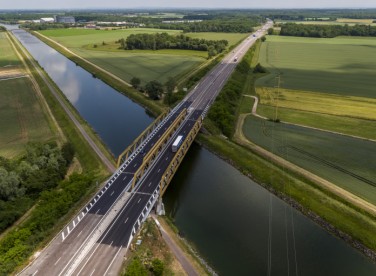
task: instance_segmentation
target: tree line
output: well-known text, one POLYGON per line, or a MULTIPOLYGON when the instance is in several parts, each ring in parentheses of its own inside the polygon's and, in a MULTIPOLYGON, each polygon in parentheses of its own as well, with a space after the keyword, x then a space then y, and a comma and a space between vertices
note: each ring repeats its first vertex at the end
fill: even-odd
POLYGON ((132 34, 125 39, 127 40, 121 39, 119 41, 122 48, 128 50, 138 49, 145 50, 173 49, 185 49, 203 51, 208 51, 210 57, 222 52, 228 44, 228 40, 210 40, 194 38, 189 37, 182 34, 178 35, 170 35, 167 33, 161 33, 151 34, 144 33, 140 34, 132 34))
POLYGON ((287 36, 311 37, 326 38, 331 38, 339 36, 376 36, 376 27, 368 25, 357 25, 351 26, 347 25, 322 25, 300 24, 289 23, 281 25, 280 35, 287 36))
POLYGON ((42 192, 56 187, 66 174, 67 169, 73 158, 74 152, 71 144, 65 144, 61 149, 55 143, 39 144, 41 143, 28 144, 26 150, 26 155, 17 160, 10 160, 0 156, 0 233, 11 225, 29 209, 42 192))

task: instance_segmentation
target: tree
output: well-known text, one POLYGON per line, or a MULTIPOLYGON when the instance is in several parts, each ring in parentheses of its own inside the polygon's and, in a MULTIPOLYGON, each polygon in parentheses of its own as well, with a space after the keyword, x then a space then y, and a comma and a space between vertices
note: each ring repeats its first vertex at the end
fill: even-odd
POLYGON ((255 67, 253 71, 255 73, 266 73, 266 70, 259 62, 255 67))
POLYGON ((163 86, 159 81, 155 80, 149 82, 145 85, 145 89, 147 93, 151 99, 155 100, 159 99, 161 95, 163 92, 163 86))
POLYGON ((131 85, 136 89, 138 89, 141 83, 141 80, 139 78, 135 77, 133 77, 130 81, 131 85))
POLYGON ((264 36, 262 36, 261 39, 262 42, 266 41, 266 37, 264 36))
POLYGON ((269 28, 268 31, 267 29, 268 35, 272 35, 274 31, 273 28, 269 28))
POLYGON ((208 57, 210 58, 218 54, 217 53, 217 52, 214 46, 212 45, 208 47, 208 57))
POLYGON ((164 264, 160 259, 156 258, 154 260, 153 258, 152 265, 152 270, 154 275, 157 276, 162 276, 164 271, 164 264))
POLYGON ((148 274, 148 272, 141 262, 139 258, 135 257, 128 266, 126 272, 125 271, 125 276, 147 276, 148 274))

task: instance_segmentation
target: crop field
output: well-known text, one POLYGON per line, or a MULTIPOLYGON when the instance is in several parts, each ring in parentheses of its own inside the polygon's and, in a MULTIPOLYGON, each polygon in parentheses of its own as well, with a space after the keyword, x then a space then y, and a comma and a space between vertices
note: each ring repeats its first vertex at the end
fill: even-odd
POLYGON ((205 59, 201 57, 185 55, 171 54, 163 54, 143 53, 140 51, 120 51, 116 52, 106 51, 95 51, 80 49, 75 49, 75 53, 116 75, 124 80, 129 82, 132 77, 139 77, 143 83, 153 80, 157 80, 163 83, 167 81, 169 77, 174 77, 179 78, 179 76, 190 71, 194 67, 202 63, 205 59))
POLYGON ((243 132, 247 138, 256 144, 313 173, 345 189, 376 205, 376 164, 375 160, 376 152, 376 143, 359 139, 344 136, 306 128, 267 121, 250 115, 247 117, 243 126, 243 132))
POLYGON ((262 78, 257 81, 257 86, 275 87, 276 83, 275 77, 281 73, 281 87, 291 89, 307 91, 331 93, 340 95, 376 98, 376 91, 374 87, 376 76, 376 38, 369 38, 341 37, 328 39, 318 38, 307 38, 272 36, 268 36, 266 42, 262 45, 259 62, 266 67, 271 73, 267 76, 262 78))
MULTIPOLYGON (((354 118, 350 117, 334 115, 305 111, 287 108, 278 107, 278 117, 281 121, 308 126, 310 127, 322 129, 360 137, 376 140, 376 121, 372 120, 354 118)), ((257 113, 262 116, 273 119, 275 118, 275 106, 265 105, 259 105, 257 109, 257 113)), ((249 104, 249 109, 245 112, 240 113, 248 113, 251 108, 251 104, 249 104)), ((374 112, 370 113, 374 115, 374 112)))
POLYGON ((105 42, 113 42, 118 40, 122 38, 126 39, 129 35, 133 34, 144 33, 158 33, 165 32, 171 34, 176 34, 181 33, 181 31, 175 30, 166 30, 146 28, 132 28, 128 29, 103 30, 83 29, 61 29, 40 31, 40 33, 51 38, 69 48, 81 47, 85 45, 92 44, 100 44, 104 41, 105 42))
MULTIPOLYGON (((42 31, 41 33, 48 36, 56 41, 69 48, 77 54, 116 75, 122 79, 129 82, 134 77, 140 78, 143 83, 153 80, 157 80, 163 83, 167 81, 169 77, 173 77, 178 78, 186 73, 206 60, 207 52, 176 50, 143 51, 139 50, 126 51, 118 49, 119 45, 114 42, 131 34, 142 33, 154 33, 164 31, 159 29, 139 28, 131 28, 133 29, 105 30, 66 29, 42 31), (92 47, 95 44, 99 46, 96 48, 92 47), (102 45, 104 40, 105 45, 102 45)), ((165 30, 170 34, 176 34, 182 32, 174 30, 165 30)))
POLYGON ((8 40, 7 35, 5 32, 0 32, 0 68, 3 67, 17 66, 20 65, 20 62, 13 50, 8 40))
POLYGON ((43 112, 33 90, 31 82, 27 77, 9 80, 0 80, 0 130, 0 156, 11 158, 21 153, 26 143, 33 141, 43 142, 53 138, 53 135, 43 112))
POLYGON ((265 105, 276 106, 278 100, 278 106, 292 109, 316 112, 326 114, 344 116, 363 119, 376 120, 376 99, 351 96, 347 96, 345 97, 340 95, 315 92, 284 89, 279 89, 278 93, 276 88, 264 87, 259 87, 255 90, 260 99, 260 103, 265 105))

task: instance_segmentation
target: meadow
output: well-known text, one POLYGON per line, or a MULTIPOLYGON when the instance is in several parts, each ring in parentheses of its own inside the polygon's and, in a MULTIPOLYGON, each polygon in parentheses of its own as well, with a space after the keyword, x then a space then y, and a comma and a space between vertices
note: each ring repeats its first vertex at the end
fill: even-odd
POLYGON ((258 80, 256 84, 258 86, 274 87, 276 83, 275 77, 281 73, 281 87, 291 89, 307 91, 331 93, 340 95, 376 98, 376 91, 374 88, 374 81, 376 78, 376 72, 374 69, 376 65, 376 38, 340 37, 328 39, 318 38, 305 38, 274 36, 267 36, 267 39, 261 48, 259 61, 271 74, 258 80))
MULTIPOLYGON (((78 55, 109 71, 124 80, 129 82, 132 77, 136 77, 140 78, 143 84, 152 80, 158 80, 163 83, 167 81, 170 76, 179 79, 185 75, 190 71, 204 62, 208 56, 207 52, 199 51, 171 49, 154 51, 148 50, 133 50, 131 51, 120 49, 116 41, 122 38, 126 39, 130 34, 166 32, 172 35, 181 33, 181 31, 144 28, 132 28, 130 29, 103 30, 81 29, 62 29, 41 31, 40 33, 49 37, 67 47, 78 55)), ((228 40, 230 45, 237 43, 246 36, 246 34, 208 33, 189 33, 188 35, 194 38, 202 38, 215 40, 224 39, 228 40)))
POLYGON ((2 67, 17 66, 21 64, 20 60, 18 59, 9 42, 8 41, 7 34, 4 32, 0 32, 0 68, 2 67))
POLYGON ((36 141, 41 142, 50 140, 54 137, 42 109, 41 108, 34 91, 31 81, 26 77, 22 78, 9 80, 0 80, 0 84, 1 88, 0 93, 0 127, 1 131, 0 136, 0 156, 11 158, 20 154, 24 149, 25 144, 29 142, 36 141))
POLYGON ((343 188, 376 205, 376 164, 373 159, 376 155, 376 143, 359 139, 344 136, 307 128, 279 123, 275 123, 268 121, 249 115, 244 122, 243 129, 244 134, 249 140, 271 152, 343 188))

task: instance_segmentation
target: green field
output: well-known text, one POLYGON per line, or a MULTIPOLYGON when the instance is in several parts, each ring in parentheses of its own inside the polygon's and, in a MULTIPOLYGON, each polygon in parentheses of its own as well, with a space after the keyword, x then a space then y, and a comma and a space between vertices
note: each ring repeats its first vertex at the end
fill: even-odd
MULTIPOLYGON (((183 50, 177 50, 173 49, 153 51, 147 50, 135 50, 129 51, 118 49, 120 45, 115 42, 132 34, 166 32, 170 34, 177 34, 182 32, 175 30, 167 30, 144 28, 134 28, 130 29, 106 30, 76 29, 62 29, 41 31, 40 33, 49 37, 67 47, 77 54, 116 75, 122 79, 129 82, 132 77, 139 77, 143 83, 153 80, 158 80, 163 83, 167 81, 169 77, 174 77, 178 79, 205 61, 207 57, 208 53, 203 51, 183 50)), ((229 45, 233 45, 248 35, 246 34, 216 33, 188 33, 188 35, 194 38, 202 38, 212 40, 216 40, 225 39, 229 41, 229 45)))
POLYGON ((0 32, 0 67, 17 66, 21 64, 15 53, 12 48, 8 40, 7 35, 5 32, 0 32))
POLYGON ((376 143, 311 129, 290 125, 273 123, 253 116, 248 116, 244 122, 243 131, 246 137, 250 140, 271 152, 345 189, 376 205, 376 164, 375 160, 376 152, 376 143))
POLYGON ((31 81, 27 77, 17 79, 0 81, 0 130, 0 155, 9 158, 14 157, 22 152, 26 143, 33 141, 44 142, 54 137, 45 116, 35 95, 31 81))
POLYGON ((318 38, 307 38, 272 36, 268 36, 261 49, 259 62, 266 67, 271 73, 267 76, 257 81, 257 86, 275 87, 276 83, 275 78, 277 74, 281 73, 281 87, 290 89, 322 92, 343 95, 348 95, 372 98, 376 98, 376 91, 374 87, 376 76, 376 38, 342 37, 328 39, 318 38))

